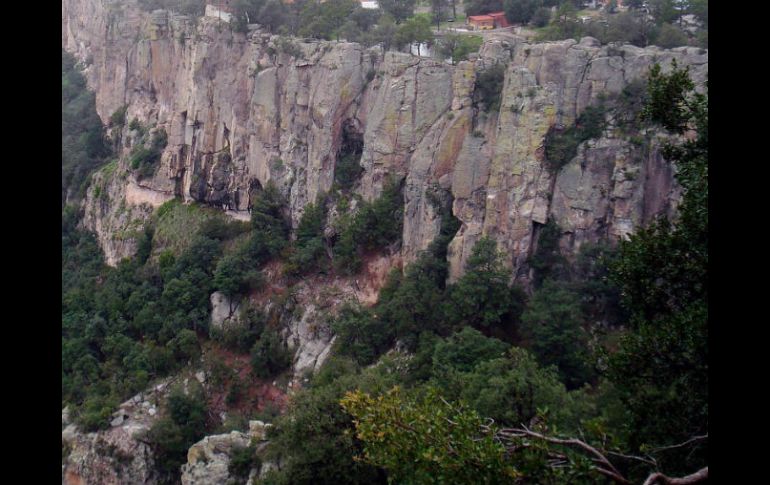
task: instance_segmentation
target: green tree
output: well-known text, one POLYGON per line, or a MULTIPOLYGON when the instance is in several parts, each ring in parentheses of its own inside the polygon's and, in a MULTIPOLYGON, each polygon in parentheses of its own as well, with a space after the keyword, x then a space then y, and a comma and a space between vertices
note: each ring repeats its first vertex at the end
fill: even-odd
POLYGON ((283 341, 276 331, 268 328, 263 332, 251 351, 251 364, 254 375, 261 378, 270 378, 285 370, 291 365, 292 359, 292 355, 283 341))
POLYGON ((523 294, 517 289, 509 285, 511 273, 503 264, 503 256, 497 249, 496 242, 490 238, 484 237, 475 244, 471 255, 466 264, 465 273, 450 290, 450 306, 449 317, 458 324, 472 326, 482 329, 488 329, 493 327, 509 325, 517 320, 523 305, 523 294))
POLYGON ((469 0, 468 2, 464 3, 466 15, 480 15, 492 12, 498 12, 503 10, 503 0, 469 0))
POLYGON ((248 255, 257 265, 261 265, 269 259, 278 255, 288 244, 289 225, 284 214, 286 202, 274 184, 268 183, 264 190, 257 193, 252 203, 251 210, 251 224, 254 231, 249 244, 248 255))
POLYGON ((537 9, 542 5, 540 0, 504 0, 503 5, 506 18, 510 23, 521 24, 525 24, 529 23, 537 9))
POLYGON ((435 346, 433 352, 433 375, 440 376, 448 371, 470 372, 478 363, 503 356, 509 345, 495 338, 488 338, 473 328, 465 327, 451 336, 438 342, 435 346))
POLYGON ((314 377, 309 386, 297 392, 284 415, 276 419, 269 433, 270 443, 267 457, 280 460, 283 466, 275 478, 276 483, 295 484, 307 484, 332 483, 346 485, 375 485, 387 483, 385 475, 379 468, 354 459, 361 452, 362 446, 356 435, 352 417, 344 411, 339 402, 345 392, 359 388, 367 392, 380 393, 393 386, 403 375, 398 366, 386 359, 378 365, 362 370, 354 362, 332 356, 314 377))
POLYGON ((502 63, 498 63, 478 73, 474 93, 474 100, 477 102, 482 102, 488 111, 499 111, 505 75, 506 66, 502 63))
POLYGON ((415 16, 402 23, 396 32, 394 42, 398 49, 402 49, 415 43, 418 48, 418 57, 420 54, 420 44, 432 44, 434 36, 430 26, 430 21, 425 16, 415 16))
POLYGON ((497 424, 512 426, 529 425, 538 415, 547 414, 548 422, 551 426, 557 426, 561 431, 576 432, 581 428, 581 420, 590 416, 593 412, 591 401, 583 390, 568 392, 555 369, 551 367, 541 367, 533 356, 524 349, 513 347, 505 356, 479 362, 471 371, 453 376, 457 383, 458 397, 473 407, 480 415, 494 419, 497 424))
POLYGON ((534 11, 530 20, 533 25, 537 27, 545 27, 550 22, 551 16, 551 12, 549 8, 544 7, 540 6, 534 11))
POLYGON ((259 11, 258 19, 260 24, 266 27, 271 32, 276 33, 279 29, 287 24, 289 19, 289 14, 281 0, 267 0, 259 11))
POLYGON ((453 64, 463 60, 467 60, 469 54, 478 51, 483 42, 483 38, 479 36, 448 33, 440 39, 439 49, 440 53, 444 56, 452 59, 453 64))
POLYGON ((291 255, 286 265, 287 272, 294 274, 303 274, 324 269, 328 263, 324 233, 326 214, 326 207, 324 197, 319 197, 316 203, 308 204, 305 208, 297 229, 297 236, 294 247, 294 251, 291 255))
POLYGON ((179 389, 174 389, 166 401, 167 416, 163 417, 154 423, 144 438, 153 450, 154 465, 162 483, 174 483, 178 476, 179 468, 186 460, 188 448, 203 437, 208 429, 206 418, 206 405, 200 389, 194 389, 187 395, 179 389))
POLYGON ((62 50, 62 209, 68 200, 75 202, 84 195, 90 173, 105 161, 111 153, 111 149, 104 139, 102 123, 96 112, 94 94, 87 89, 85 78, 83 77, 75 60, 71 55, 62 50))
POLYGON ((244 295, 249 291, 259 289, 262 285, 264 281, 262 274, 251 266, 253 263, 243 254, 238 253, 227 255, 220 259, 215 270, 213 282, 215 288, 232 298, 244 295))
POLYGON ((381 0, 379 3, 381 9, 393 18, 395 23, 399 24, 410 17, 412 17, 414 13, 415 0, 381 0))
POLYGON ((372 363, 393 344, 394 329, 385 324, 382 320, 374 317, 371 311, 361 307, 347 304, 343 306, 332 323, 332 327, 336 335, 336 351, 341 355, 350 356, 361 365, 367 365, 372 363))
POLYGON ((660 27, 654 40, 654 44, 664 48, 673 48, 683 46, 688 44, 688 37, 682 30, 675 26, 668 23, 664 23, 660 27))
POLYGON ((592 377, 592 370, 588 362, 588 334, 583 328, 585 324, 581 309, 581 302, 579 296, 562 285, 547 281, 533 296, 522 316, 522 330, 529 342, 530 347, 542 365, 547 366, 553 365, 557 367, 562 378, 570 388, 576 388, 582 385, 592 377))
POLYGON ((256 446, 251 445, 244 447, 234 447, 230 453, 230 460, 228 464, 228 471, 229 475, 246 482, 252 469, 258 469, 261 465, 261 461, 256 452, 256 446))
MULTIPOLYGON (((675 63, 667 75, 656 65, 651 70, 648 81, 650 100, 645 110, 646 117, 674 133, 692 130, 695 136, 683 142, 669 144, 664 151, 666 158, 676 163, 678 180, 684 191, 677 222, 673 224, 662 218, 621 243, 618 260, 612 267, 612 276, 621 288, 626 306, 632 314, 631 329, 609 361, 609 375, 631 415, 631 450, 674 445, 708 433, 708 93, 696 93, 687 69, 679 69, 675 63)), ((707 448, 701 440, 688 446, 673 448, 659 460, 662 468, 675 472, 688 473, 707 462, 707 448)))
POLYGON ((391 15, 386 13, 387 14, 383 14, 376 26, 372 28, 367 37, 366 44, 371 45, 382 44, 384 50, 388 51, 393 43, 394 38, 398 27, 397 26, 394 19, 391 15))
POLYGON ((365 443, 361 460, 387 469, 391 481, 399 483, 429 484, 436 483, 506 483, 518 477, 519 473, 505 460, 505 448, 493 439, 493 430, 482 432, 483 419, 472 410, 460 405, 453 406, 442 400, 435 390, 430 390, 421 397, 404 396, 398 387, 381 396, 375 397, 360 391, 347 393, 341 401, 343 408, 354 417, 357 434, 365 443))
POLYGON ((436 29, 439 30, 441 21, 446 20, 448 7, 447 0, 431 0, 430 3, 432 17, 434 22, 436 22, 436 29))

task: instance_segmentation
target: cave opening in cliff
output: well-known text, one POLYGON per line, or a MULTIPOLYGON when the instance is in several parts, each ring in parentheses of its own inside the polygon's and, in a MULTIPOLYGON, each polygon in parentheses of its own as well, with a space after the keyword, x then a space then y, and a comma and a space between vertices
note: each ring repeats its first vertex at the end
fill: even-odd
POLYGON ((360 178, 364 170, 360 164, 360 160, 363 152, 363 134, 357 119, 348 119, 343 123, 341 144, 337 154, 335 166, 335 182, 338 187, 343 190, 348 190, 352 188, 360 178))

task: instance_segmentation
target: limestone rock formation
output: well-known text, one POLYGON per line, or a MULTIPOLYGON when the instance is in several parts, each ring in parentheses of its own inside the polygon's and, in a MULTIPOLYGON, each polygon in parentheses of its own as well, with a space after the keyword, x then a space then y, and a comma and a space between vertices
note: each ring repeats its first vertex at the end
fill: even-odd
MULTIPOLYGON (((120 158, 95 174, 84 204, 84 226, 95 232, 110 265, 136 252, 138 232, 156 207, 176 196, 221 208, 232 216, 246 221, 252 195, 272 181, 288 199, 295 228, 306 205, 333 186, 336 162, 347 140, 360 141, 363 173, 352 189, 368 201, 376 197, 390 174, 405 179, 402 242, 399 251, 367 261, 359 279, 312 277, 296 286, 281 316, 286 341, 294 351, 294 379, 321 366, 334 341, 325 316, 347 298, 373 304, 390 268, 408 265, 438 234, 440 218, 427 193, 442 189, 453 196, 452 213, 463 223, 449 247, 450 279, 458 279, 476 241, 485 234, 496 239, 517 281, 526 285, 531 275, 526 261, 536 246, 540 227, 552 218, 562 227, 562 247, 569 255, 586 243, 618 240, 659 214, 672 214, 680 197, 672 166, 661 157, 658 133, 646 133, 651 141, 641 147, 614 126, 578 147, 576 156, 555 173, 547 169, 543 142, 550 129, 570 126, 603 95, 617 93, 634 80, 643 79, 652 64, 689 66, 696 84, 705 80, 708 72, 708 51, 689 47, 665 50, 654 47, 602 46, 592 38, 534 44, 509 34, 486 39, 476 59, 455 64, 348 43, 285 39, 252 27, 247 34, 235 33, 217 18, 203 17, 196 24, 172 11, 142 12, 134 1, 62 0, 62 46, 85 66, 84 76, 96 94, 96 108, 105 124, 117 110, 126 107, 126 121, 110 128, 120 158), (130 125, 135 118, 147 131, 164 129, 169 139, 151 176, 131 168, 131 158, 141 138, 130 125), (489 111, 478 95, 479 74, 497 64, 505 65, 499 111, 489 111)), ((136 436, 151 424, 156 404, 144 397, 124 403, 107 432, 78 433, 63 410, 63 438, 71 452, 63 465, 63 483, 152 483, 152 456, 136 436)), ((183 483, 226 483, 229 450, 250 440, 244 432, 206 437, 191 449, 183 473, 183 483)), ((217 293, 212 296, 212 326, 220 326, 237 317, 237 304, 217 293)))
MULTIPOLYGON (((181 473, 181 481, 183 485, 206 485, 218 483, 225 484, 231 478, 228 469, 232 452, 236 448, 245 448, 254 442, 258 451, 266 446, 266 430, 271 425, 258 421, 250 421, 248 433, 233 431, 227 434, 213 435, 205 437, 188 450, 187 463, 182 466, 181 473)), ((259 470, 252 470, 249 483, 253 483, 253 477, 258 475, 259 470)))
POLYGON ((76 425, 70 422, 69 411, 65 408, 62 413, 62 442, 69 450, 68 456, 63 459, 62 472, 62 485, 150 483, 155 483, 157 479, 153 470, 153 459, 150 447, 140 439, 159 416, 158 407, 174 379, 167 379, 124 402, 113 415, 110 428, 104 431, 85 433, 79 430, 76 425))
POLYGON ((147 217, 151 208, 176 195, 216 206, 245 219, 251 194, 272 180, 289 198, 293 223, 297 223, 306 204, 331 187, 344 130, 363 141, 362 176, 355 190, 368 200, 378 195, 387 174, 406 178, 402 256, 407 263, 431 242, 438 229, 438 217, 424 194, 433 186, 449 187, 454 197, 454 213, 463 223, 450 249, 451 278, 458 277, 474 243, 483 235, 491 235, 510 256, 508 262, 520 282, 528 282, 526 261, 536 241, 538 227, 552 216, 564 225, 565 246, 625 235, 654 214, 671 210, 676 203, 671 171, 654 148, 640 167, 626 167, 631 146, 613 138, 597 140, 557 175, 545 169, 542 150, 544 136, 553 125, 568 126, 603 93, 616 93, 633 80, 643 78, 653 62, 667 67, 672 59, 688 67, 697 83, 707 76, 708 51, 687 47, 665 50, 655 47, 601 46, 592 38, 533 44, 511 35, 487 40, 475 61, 454 65, 350 43, 287 40, 251 28, 248 34, 235 34, 215 18, 203 17, 196 26, 172 12, 165 16, 142 13, 136 5, 98 0, 65 0, 62 5, 63 45, 86 65, 86 78, 96 93, 97 110, 105 121, 116 109, 127 105, 127 119, 165 128, 169 141, 153 177, 138 180, 125 161, 131 150, 129 128, 121 128, 123 156, 109 183, 109 201, 88 193, 85 225, 97 233, 111 263, 135 250, 128 225, 147 217), (478 73, 499 62, 507 64, 499 112, 483 112, 473 98, 478 73), (623 179, 620 172, 640 175, 623 179), (575 195, 575 183, 581 186, 581 195, 575 195))

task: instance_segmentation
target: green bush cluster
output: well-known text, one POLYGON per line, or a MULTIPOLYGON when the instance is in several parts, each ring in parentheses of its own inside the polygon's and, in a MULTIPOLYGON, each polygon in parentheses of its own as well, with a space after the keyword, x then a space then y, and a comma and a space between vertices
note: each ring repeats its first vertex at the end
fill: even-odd
POLYGON ((389 179, 384 185, 382 193, 378 198, 370 202, 362 202, 357 212, 346 220, 340 231, 339 239, 334 247, 334 265, 337 270, 349 274, 354 274, 359 270, 362 262, 361 255, 364 250, 382 249, 398 241, 402 235, 403 217, 403 199, 401 183, 393 179, 389 179))
POLYGON ((144 141, 144 136, 139 140, 132 150, 130 157, 130 167, 135 170, 138 178, 144 178, 151 177, 157 169, 163 150, 167 146, 168 137, 166 131, 162 128, 155 131, 152 136, 148 147, 144 141))
MULTIPOLYGON (((571 2, 564 2, 550 21, 541 13, 536 20, 539 26, 547 25, 538 35, 538 40, 561 40, 571 38, 578 40, 586 36, 594 37, 603 44, 620 43, 628 43, 641 47, 655 45, 665 48, 671 48, 689 45, 707 46, 707 21, 692 34, 678 26, 678 17, 687 13, 685 9, 679 10, 674 9, 672 0, 657 0, 648 12, 641 4, 632 6, 626 11, 614 13, 584 22, 578 18, 578 11, 571 2)), ((696 2, 687 2, 691 5, 681 5, 701 17, 707 18, 707 7, 698 14, 699 8, 695 6, 696 2)), ((530 2, 533 0, 508 0, 512 2, 530 2)), ((531 19, 535 24, 535 17, 531 19)))
POLYGON ((187 453, 190 447, 205 435, 210 426, 207 420, 207 409, 204 397, 199 388, 187 394, 176 388, 168 397, 166 403, 166 415, 155 422, 142 439, 149 444, 152 450, 154 467, 159 476, 160 483, 175 483, 178 479, 179 467, 187 461, 187 453))
POLYGON ((90 179, 90 174, 101 165, 105 163, 111 155, 112 151, 104 136, 102 123, 96 112, 94 94, 87 89, 86 82, 72 56, 62 50, 62 171, 61 175, 62 189, 62 209, 69 202, 75 204, 84 195, 90 179))
POLYGON ((588 106, 578 118, 575 124, 564 129, 551 127, 546 135, 544 144, 545 150, 545 156, 549 170, 555 173, 576 156, 578 147, 581 143, 587 140, 600 137, 606 124, 605 120, 606 110, 603 105, 597 106, 588 106))
POLYGON ((324 235, 324 230, 326 218, 326 198, 320 195, 315 203, 308 204, 305 208, 296 231, 296 239, 293 250, 284 266, 286 272, 293 275, 300 275, 325 270, 328 265, 327 245, 324 235))
POLYGON ((483 43, 483 38, 480 36, 472 35, 452 34, 450 33, 445 35, 438 41, 439 45, 439 52, 446 58, 451 58, 453 64, 468 59, 469 55, 478 51, 483 43))
POLYGON ((485 106, 487 111, 498 112, 500 107, 503 86, 506 66, 501 62, 478 73, 474 93, 474 99, 477 103, 480 102, 485 106))
POLYGON ((245 483, 248 478, 249 474, 252 469, 258 469, 261 465, 261 461, 259 457, 256 453, 256 448, 253 444, 245 447, 234 447, 229 454, 230 460, 228 464, 228 472, 230 476, 236 479, 240 483, 245 483))
POLYGON ((267 328, 262 333, 259 339, 255 344, 251 351, 251 364, 254 375, 261 378, 270 378, 289 368, 292 362, 292 354, 288 349, 286 345, 281 339, 277 331, 271 328, 267 328))

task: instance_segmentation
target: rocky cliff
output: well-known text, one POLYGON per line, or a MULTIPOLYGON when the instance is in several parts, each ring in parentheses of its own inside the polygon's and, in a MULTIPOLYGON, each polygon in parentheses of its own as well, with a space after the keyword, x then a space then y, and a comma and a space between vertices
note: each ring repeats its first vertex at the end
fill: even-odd
MULTIPOLYGON (((133 0, 62 0, 62 46, 78 58, 96 95, 97 111, 105 123, 125 106, 126 118, 110 127, 121 156, 94 176, 85 203, 84 225, 95 232, 110 264, 136 251, 136 235, 155 207, 177 196, 218 207, 237 218, 246 219, 252 193, 273 181, 289 199, 292 222, 296 225, 306 204, 333 187, 337 160, 351 146, 358 146, 363 173, 352 189, 367 201, 377 196, 391 173, 405 179, 403 241, 398 254, 383 255, 368 262, 361 279, 328 281, 317 276, 300 283, 280 313, 285 337, 295 351, 295 378, 318 367, 328 354, 333 339, 321 316, 349 297, 371 304, 390 266, 402 266, 427 247, 439 231, 440 218, 427 195, 440 187, 453 195, 453 213, 463 224, 448 248, 452 278, 458 278, 475 242, 485 234, 496 239, 518 281, 526 285, 531 275, 526 262, 537 243, 540 227, 552 218, 562 229, 561 247, 571 255, 584 243, 619 239, 660 213, 672 214, 679 197, 672 166, 660 156, 661 134, 647 129, 630 133, 609 114, 603 134, 580 144, 575 155, 556 171, 548 166, 543 147, 547 135, 574 125, 582 112, 644 77, 655 61, 668 68, 671 60, 690 67, 695 82, 706 80, 708 52, 693 48, 666 49, 600 45, 593 39, 532 44, 511 35, 488 37, 475 60, 452 64, 348 43, 282 39, 251 27, 248 34, 233 33, 228 25, 214 18, 191 19, 166 11, 142 12, 133 0), (138 174, 130 159, 139 145, 163 129, 169 138, 152 173, 138 174), (505 66, 498 111, 478 97, 479 75, 498 64, 505 66)), ((63 483, 153 483, 151 455, 136 435, 155 419, 154 401, 141 395, 124 403, 107 432, 81 434, 63 417, 63 439, 71 453, 63 470, 63 483)), ((184 468, 185 484, 227 475, 227 455, 220 448, 249 441, 239 434, 205 438, 184 468)), ((233 303, 212 295, 214 325, 221 325, 234 314, 233 303)))
POLYGON ((139 180, 126 160, 138 133, 125 124, 117 130, 123 156, 113 170, 96 178, 105 190, 90 191, 86 206, 86 225, 97 233, 111 263, 134 251, 132 224, 138 226, 154 207, 175 196, 204 202, 246 219, 251 193, 272 180, 289 198, 293 223, 297 223, 305 205, 333 186, 336 159, 351 138, 363 142, 360 163, 364 171, 354 190, 368 200, 377 196, 388 173, 406 178, 402 257, 407 263, 429 244, 439 229, 439 220, 425 192, 439 185, 454 195, 453 213, 463 224, 450 246, 451 277, 458 277, 474 243, 483 235, 493 236, 508 255, 517 280, 526 283, 529 276, 526 261, 536 241, 539 226, 552 217, 563 229, 562 247, 572 251, 585 242, 619 238, 657 214, 672 211, 678 197, 671 166, 660 157, 655 139, 641 150, 610 125, 602 137, 582 144, 576 157, 555 174, 544 164, 543 143, 549 128, 569 126, 601 96, 619 92, 632 81, 643 78, 653 62, 668 66, 672 59, 690 67, 694 80, 703 81, 707 75, 707 52, 696 48, 665 49, 599 45, 594 39, 531 44, 513 36, 486 39, 477 60, 452 64, 348 43, 281 39, 252 28, 248 34, 233 33, 228 24, 207 16, 196 21, 165 11, 146 14, 130 1, 64 0, 62 4, 62 44, 85 65, 88 82, 96 93, 97 109, 104 121, 125 105, 128 119, 166 130, 168 141, 155 174, 139 180), (506 65, 499 112, 486 111, 474 99, 478 73, 499 62, 506 65))

